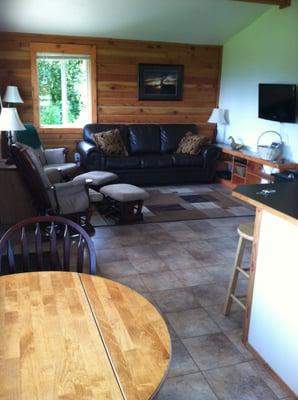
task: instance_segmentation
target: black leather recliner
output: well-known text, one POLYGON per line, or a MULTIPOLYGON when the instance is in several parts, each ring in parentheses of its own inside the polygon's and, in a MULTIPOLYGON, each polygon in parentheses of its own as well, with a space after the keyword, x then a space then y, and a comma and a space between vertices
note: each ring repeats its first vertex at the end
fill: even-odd
POLYGON ((81 157, 81 164, 83 168, 89 171, 94 170, 107 170, 116 173, 119 177, 119 182, 130 183, 140 185, 146 185, 167 184, 199 182, 205 183, 210 182, 214 179, 216 168, 216 161, 219 157, 221 150, 214 145, 209 145, 205 146, 200 155, 195 155, 175 154, 180 141, 186 132, 198 133, 196 124, 175 124, 153 125, 154 124, 126 125, 88 124, 83 128, 83 140, 78 143, 77 149, 81 157), (92 138, 92 134, 98 132, 106 131, 117 127, 128 152, 128 156, 106 156, 96 145, 92 138))

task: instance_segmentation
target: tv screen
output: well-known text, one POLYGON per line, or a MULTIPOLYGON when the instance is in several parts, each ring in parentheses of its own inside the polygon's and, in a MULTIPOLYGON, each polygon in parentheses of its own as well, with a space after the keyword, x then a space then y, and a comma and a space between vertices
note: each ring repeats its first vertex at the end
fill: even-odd
POLYGON ((296 85, 290 84, 259 84, 259 118, 276 121, 283 122, 296 122, 297 109, 296 100, 296 85))

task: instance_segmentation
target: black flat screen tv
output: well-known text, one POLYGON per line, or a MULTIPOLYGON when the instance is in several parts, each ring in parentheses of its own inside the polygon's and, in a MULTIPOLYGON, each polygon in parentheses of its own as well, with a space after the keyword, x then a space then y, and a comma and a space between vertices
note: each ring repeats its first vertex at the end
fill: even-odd
POLYGON ((296 88, 296 84, 259 84, 259 118, 281 122, 295 123, 297 115, 296 88))

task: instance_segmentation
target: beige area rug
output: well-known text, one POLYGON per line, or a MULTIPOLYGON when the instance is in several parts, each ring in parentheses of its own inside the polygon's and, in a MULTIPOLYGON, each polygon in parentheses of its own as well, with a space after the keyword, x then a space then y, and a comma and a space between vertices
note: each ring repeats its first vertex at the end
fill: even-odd
MULTIPOLYGON (((203 185, 199 185, 151 187, 145 189, 151 195, 144 203, 143 211, 144 219, 141 223, 164 222, 190 220, 210 219, 217 218, 227 218, 243 216, 253 216, 255 212, 253 208, 239 201, 232 197, 231 191, 217 184, 203 185)), ((104 226, 115 225, 115 221, 109 218, 102 216, 96 209, 91 221, 94 226, 104 226)))

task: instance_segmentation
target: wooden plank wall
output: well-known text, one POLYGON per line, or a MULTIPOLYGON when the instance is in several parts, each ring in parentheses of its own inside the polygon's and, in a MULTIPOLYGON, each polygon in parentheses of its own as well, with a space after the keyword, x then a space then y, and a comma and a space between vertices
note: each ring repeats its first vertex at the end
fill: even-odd
MULTIPOLYGON (((217 106, 220 81, 222 46, 202 46, 140 41, 88 38, 78 37, 4 33, 0 33, 0 93, 4 93, 5 88, 8 84, 17 85, 24 100, 24 105, 18 105, 18 110, 23 122, 33 122, 33 113, 30 62, 30 42, 43 42, 73 44, 95 44, 97 48, 97 108, 98 122, 112 123, 194 123, 198 125, 203 133, 211 135, 213 127, 206 123, 213 107, 217 106), (137 101, 137 68, 139 63, 184 64, 184 92, 182 101, 137 101)), ((54 130, 49 134, 44 134, 42 138, 45 145, 50 147, 61 146, 67 146, 73 149, 75 141, 81 138, 81 134, 62 134, 54 130)))

